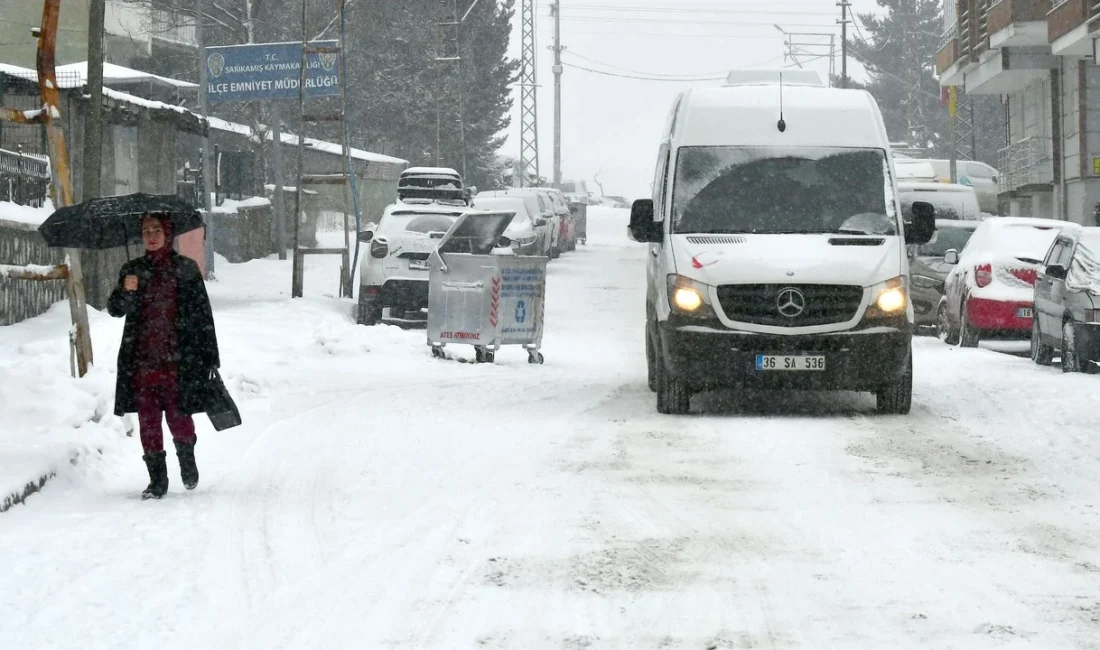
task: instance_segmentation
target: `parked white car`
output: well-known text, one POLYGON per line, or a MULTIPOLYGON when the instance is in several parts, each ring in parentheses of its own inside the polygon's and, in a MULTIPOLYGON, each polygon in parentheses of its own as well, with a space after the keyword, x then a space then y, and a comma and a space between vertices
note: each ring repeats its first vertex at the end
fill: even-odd
POLYGON ((397 324, 411 324, 425 322, 428 303, 428 257, 459 216, 474 209, 467 206, 457 205, 396 203, 387 207, 378 224, 369 226, 359 234, 359 241, 367 244, 367 252, 362 256, 360 272, 360 287, 357 322, 363 325, 372 325, 382 322, 397 324))
POLYGON ((546 240, 549 233, 546 227, 548 223, 544 219, 532 217, 523 199, 519 197, 500 197, 479 195, 474 198, 474 209, 481 211, 506 211, 516 213, 503 235, 512 241, 512 249, 517 255, 532 256, 543 256, 548 247, 546 240))
POLYGON ((474 201, 493 197, 502 198, 519 198, 523 200, 527 207, 529 213, 536 215, 536 227, 543 230, 545 234, 543 240, 545 247, 543 253, 551 258, 558 257, 554 253, 558 245, 558 235, 561 227, 560 218, 556 213, 549 197, 541 193, 532 191, 527 188, 510 188, 502 190, 480 192, 475 196, 474 201))

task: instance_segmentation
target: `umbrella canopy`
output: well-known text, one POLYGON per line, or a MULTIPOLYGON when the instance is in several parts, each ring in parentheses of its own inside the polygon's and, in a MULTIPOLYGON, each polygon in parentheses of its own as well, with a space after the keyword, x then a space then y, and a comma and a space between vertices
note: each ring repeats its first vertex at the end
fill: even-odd
POLYGON ((161 213, 172 223, 173 232, 176 236, 205 226, 200 213, 186 201, 174 195, 157 195, 136 193, 134 194, 97 198, 59 209, 46 219, 38 229, 50 247, 101 250, 124 246, 141 239, 141 222, 144 215, 151 213, 161 213))

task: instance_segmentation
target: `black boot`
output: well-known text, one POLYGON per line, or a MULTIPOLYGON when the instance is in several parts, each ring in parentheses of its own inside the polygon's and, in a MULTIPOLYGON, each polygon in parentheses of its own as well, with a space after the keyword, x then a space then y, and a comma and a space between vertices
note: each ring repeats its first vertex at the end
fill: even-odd
POLYGON ((199 479, 199 474, 194 454, 194 449, 195 443, 182 443, 178 440, 174 440, 181 471, 181 478, 186 489, 191 490, 197 486, 199 479))
POLYGON ((158 452, 153 452, 145 454, 143 458, 147 466, 150 478, 150 484, 142 493, 142 499, 159 499, 167 492, 168 486, 168 479, 166 461, 166 452, 162 450, 158 452))

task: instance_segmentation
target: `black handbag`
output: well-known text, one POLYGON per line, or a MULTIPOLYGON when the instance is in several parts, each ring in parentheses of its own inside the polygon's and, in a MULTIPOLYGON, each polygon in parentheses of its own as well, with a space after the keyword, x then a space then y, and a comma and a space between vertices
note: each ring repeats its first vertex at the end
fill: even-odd
POLYGON ((242 420, 238 409, 223 381, 217 369, 213 369, 208 380, 208 397, 206 407, 206 412, 215 430, 221 431, 241 425, 242 420))

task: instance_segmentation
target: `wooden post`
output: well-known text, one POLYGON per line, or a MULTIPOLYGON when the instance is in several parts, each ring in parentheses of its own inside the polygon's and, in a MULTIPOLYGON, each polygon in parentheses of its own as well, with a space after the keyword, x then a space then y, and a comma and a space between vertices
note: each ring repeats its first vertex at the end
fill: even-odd
MULTIPOLYGON (((73 204, 73 197, 68 159, 64 136, 61 126, 60 97, 56 77, 55 63, 56 41, 60 4, 60 0, 45 0, 36 60, 40 91, 43 99, 43 109, 41 118, 46 127, 48 148, 56 194, 56 208, 65 207, 73 204)), ((69 270, 67 289, 76 342, 77 363, 79 376, 84 376, 93 362, 92 344, 88 319, 85 290, 79 249, 66 249, 66 264, 69 270)))

